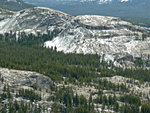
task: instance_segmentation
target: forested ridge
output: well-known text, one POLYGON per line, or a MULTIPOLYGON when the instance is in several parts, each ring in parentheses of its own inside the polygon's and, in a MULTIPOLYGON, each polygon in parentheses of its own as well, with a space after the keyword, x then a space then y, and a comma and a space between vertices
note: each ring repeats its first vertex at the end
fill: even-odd
POLYGON ((35 71, 46 75, 56 80, 61 80, 61 77, 70 77, 70 79, 78 79, 82 80, 80 78, 84 77, 84 79, 92 79, 99 76, 110 77, 116 75, 137 79, 143 81, 150 81, 150 77, 149 76, 150 70, 141 68, 133 69, 126 69, 118 68, 111 64, 108 65, 105 61, 101 62, 100 61, 100 56, 96 55, 92 55, 88 54, 88 55, 79 54, 75 54, 69 53, 71 54, 65 54, 62 52, 57 52, 56 49, 58 48, 49 49, 41 47, 22 46, 16 42, 7 42, 1 41, 0 44, 0 63, 1 67, 3 67, 13 69, 26 70, 35 71), (102 74, 97 74, 96 72, 100 72, 102 74), (108 69, 108 67, 110 67, 113 69, 108 69))
MULTIPOLYGON (((95 87, 99 90, 96 98, 92 98, 92 94, 91 92, 89 99, 85 98, 83 95, 73 94, 72 88, 67 87, 60 88, 54 87, 53 91, 55 92, 54 95, 49 98, 49 100, 54 102, 52 109, 52 113, 60 113, 58 112, 67 113, 92 113, 96 112, 95 108, 99 106, 97 105, 102 105, 102 110, 106 109, 110 109, 116 112, 127 113, 150 113, 150 105, 146 103, 142 103, 140 97, 133 95, 135 94, 128 95, 129 92, 128 87, 124 84, 120 84, 116 85, 106 80, 102 80, 98 78, 105 77, 112 77, 117 75, 129 78, 133 78, 138 80, 142 82, 150 82, 150 70, 142 68, 132 69, 127 69, 129 68, 124 69, 114 66, 112 61, 109 65, 104 61, 100 62, 101 56, 88 54, 87 55, 81 54, 75 54, 71 53, 65 54, 62 52, 57 52, 57 48, 44 48, 42 43, 46 40, 52 39, 54 35, 57 36, 57 30, 53 33, 49 33, 49 36, 40 34, 36 36, 32 35, 21 34, 22 38, 16 39, 16 35, 10 34, 0 35, 0 67, 5 68, 21 70, 33 71, 38 72, 51 78, 55 82, 59 82, 64 81, 67 85, 68 83, 82 86, 83 85, 90 85, 95 87), (121 97, 117 99, 115 94, 108 96, 104 95, 103 90, 108 90, 116 92, 121 92, 127 94, 121 97), (122 102, 126 104, 119 105, 119 102, 122 102)), ((9 106, 5 106, 1 111, 2 113, 6 112, 7 107, 14 112, 26 113, 28 107, 30 112, 36 113, 44 111, 45 108, 38 109, 37 106, 33 106, 33 111, 31 105, 27 105, 23 102, 20 103, 16 102, 12 102, 12 97, 9 88, 5 88, 4 92, 1 96, 1 101, 7 98, 9 99, 9 106)), ((41 101, 41 95, 35 94, 37 93, 31 90, 20 89, 18 94, 16 94, 16 97, 21 97, 25 99, 29 99, 31 101, 41 101)), ((3 82, 3 79, 0 80, 3 82)))

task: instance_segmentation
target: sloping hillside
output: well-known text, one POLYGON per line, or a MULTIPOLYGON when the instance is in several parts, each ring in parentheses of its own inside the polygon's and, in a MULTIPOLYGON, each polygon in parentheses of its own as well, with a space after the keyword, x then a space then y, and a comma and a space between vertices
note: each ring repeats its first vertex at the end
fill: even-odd
POLYGON ((1 23, 0 28, 0 32, 3 33, 12 31, 13 32, 19 32, 23 31, 29 33, 33 33, 38 32, 45 33, 49 30, 52 31, 56 28, 59 29, 61 27, 68 21, 73 17, 69 15, 52 9, 40 7, 34 7, 36 8, 31 8, 23 10, 20 11, 15 13, 12 17, 4 20, 0 22, 1 23))
POLYGON ((65 28, 67 28, 59 34, 58 37, 55 38, 51 41, 47 41, 45 44, 46 47, 54 47, 56 46, 58 51, 63 51, 66 53, 71 52, 75 53, 94 54, 98 54, 102 56, 104 55, 104 59, 107 61, 113 61, 121 59, 125 59, 133 62, 133 58, 137 57, 141 57, 141 54, 145 56, 142 57, 147 59, 148 54, 150 54, 149 47, 150 49, 150 41, 148 37, 149 30, 148 29, 136 26, 128 22, 122 21, 118 18, 113 17, 95 16, 90 15, 92 16, 84 15, 86 16, 78 16, 71 20, 71 22, 67 24, 66 24, 65 28), (147 34, 145 38, 143 33, 147 34))

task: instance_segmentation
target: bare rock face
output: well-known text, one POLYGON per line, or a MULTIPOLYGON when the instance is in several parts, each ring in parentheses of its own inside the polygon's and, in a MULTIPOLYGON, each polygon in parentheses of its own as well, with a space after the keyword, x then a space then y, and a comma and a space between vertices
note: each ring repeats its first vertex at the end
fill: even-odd
POLYGON ((47 8, 39 7, 34 7, 36 8, 31 8, 20 11, 16 13, 11 17, 13 18, 6 19, 0 22, 0 33, 11 32, 9 31, 16 32, 21 32, 34 33, 38 32, 42 33, 46 33, 48 30, 52 31, 56 28, 58 29, 60 28, 68 21, 73 17, 69 15, 58 11, 47 8))
POLYGON ((5 10, 7 9, 0 8, 0 21, 4 20, 4 19, 12 17, 12 15, 15 13, 13 11, 5 10))
MULTIPOLYGON (((5 94, 9 91, 10 95, 12 96, 11 101, 13 102, 17 101, 18 103, 22 102, 26 103, 30 103, 31 104, 33 108, 38 105, 39 105, 46 108, 44 112, 43 110, 43 113, 49 113, 51 109, 53 102, 48 100, 50 96, 52 96, 54 92, 50 89, 55 86, 53 81, 50 78, 38 73, 29 71, 23 71, 8 69, 4 68, 0 68, 0 95, 5 94), (40 100, 36 100, 35 97, 31 97, 35 99, 33 100, 32 101, 30 97, 26 98, 24 96, 20 95, 18 97, 18 95, 20 91, 21 90, 25 91, 23 92, 29 91, 33 93, 33 95, 40 96, 37 98, 41 97, 41 99, 40 100), (6 93, 5 87, 6 89, 6 86, 8 91, 6 93)), ((1 107, 8 104, 9 102, 8 98, 3 98, 3 99, 0 104, 1 107)), ((25 95, 27 95, 26 93, 25 95)))
POLYGON ((111 61, 116 62, 113 64, 120 66, 117 61, 121 62, 122 60, 129 61, 131 65, 135 58, 148 59, 150 52, 149 47, 150 49, 150 31, 149 29, 137 26, 125 21, 120 20, 120 18, 103 16, 91 15, 87 15, 79 16, 75 17, 64 13, 59 11, 54 10, 47 8, 39 7, 35 7, 16 12, 13 16, 9 18, 4 19, 0 21, 0 33, 16 32, 16 36, 21 32, 36 34, 39 32, 42 34, 46 34, 48 31, 52 31, 57 30, 61 33, 51 41, 47 41, 44 45, 47 47, 57 47, 57 51, 62 51, 66 53, 75 53, 94 54, 98 54, 102 56, 101 60, 103 59, 106 61, 111 61), (143 34, 145 35, 143 38, 143 34))
POLYGON ((4 68, 0 68, 0 73, 2 78, 3 77, 4 80, 9 86, 18 88, 22 88, 26 87, 30 88, 34 87, 35 84, 37 86, 35 87, 42 89, 49 90, 51 89, 51 85, 53 84, 52 80, 50 78, 38 73, 34 72, 27 71, 11 70, 4 68))
POLYGON ((150 46, 150 41, 148 37, 143 40, 142 39, 142 34, 144 33, 148 33, 149 31, 148 29, 137 26, 132 24, 128 22, 122 21, 118 18, 114 17, 99 16, 93 15, 87 15, 83 16, 78 16, 72 19, 70 23, 66 24, 65 28, 67 28, 65 30, 60 33, 58 37, 55 38, 51 41, 47 41, 45 44, 46 47, 54 47, 56 46, 58 51, 63 51, 66 53, 72 52, 75 53, 94 54, 98 54, 102 56, 106 56, 103 58, 107 61, 112 60, 110 61, 114 61, 117 59, 123 58, 127 56, 140 57, 141 57, 141 54, 149 54, 150 52, 149 50, 150 46))

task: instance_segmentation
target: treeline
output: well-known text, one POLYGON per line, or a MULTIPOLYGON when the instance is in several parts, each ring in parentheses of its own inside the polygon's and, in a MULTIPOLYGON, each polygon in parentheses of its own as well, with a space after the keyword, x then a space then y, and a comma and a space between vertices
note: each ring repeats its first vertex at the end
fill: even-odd
POLYGON ((127 86, 123 84, 119 84, 117 85, 110 82, 104 79, 105 80, 101 80, 101 78, 98 83, 100 83, 98 85, 98 89, 108 90, 119 91, 124 92, 128 92, 128 90, 127 86))
POLYGON ((54 31, 47 31, 47 33, 45 34, 41 34, 40 32, 34 33, 36 34, 31 33, 27 34, 29 33, 21 32, 14 32, 10 31, 9 33, 1 34, 0 35, 0 41, 13 42, 11 43, 16 42, 20 45, 28 46, 37 47, 43 47, 44 43, 45 42, 51 40, 59 34, 61 30, 57 29, 52 30, 54 31))
POLYGON ((115 71, 117 71, 115 73, 120 76, 131 78, 132 78, 142 81, 146 81, 150 82, 150 70, 148 69, 143 68, 129 69, 125 68, 127 69, 118 68, 117 67, 115 71))
POLYGON ((4 85, 3 92, 4 93, 0 94, 0 102, 2 102, 4 100, 8 99, 9 100, 13 98, 13 97, 10 90, 9 85, 4 85))
POLYGON ((105 109, 110 109, 116 112, 120 111, 119 110, 119 102, 118 104, 117 99, 115 95, 110 95, 108 96, 104 95, 100 90, 96 99, 94 99, 94 102, 97 104, 101 104, 102 106, 101 107, 103 112, 105 109))
POLYGON ((132 95, 125 95, 121 97, 120 100, 120 101, 130 104, 134 104, 138 106, 142 105, 141 104, 141 101, 139 97, 132 95))
MULTIPOLYGON (((38 37, 30 35, 26 35, 22 38, 16 40, 16 38, 9 34, 5 36, 0 36, 0 66, 5 68, 23 70, 31 71, 35 71, 50 77, 50 78, 56 82, 58 81, 62 81, 65 76, 69 83, 70 82, 75 84, 76 82, 82 84, 90 84, 94 85, 97 84, 99 89, 106 90, 110 90, 124 92, 129 92, 125 85, 121 84, 122 85, 116 85, 109 82, 105 80, 99 80, 99 77, 111 77, 117 75, 137 79, 141 81, 150 81, 150 77, 149 76, 150 70, 141 68, 135 69, 124 69, 116 67, 112 64, 114 63, 108 64, 104 61, 100 62, 100 56, 87 54, 88 55, 80 54, 65 54, 62 52, 57 52, 56 49, 52 49, 43 48, 41 44, 50 37, 44 36, 46 37, 42 39, 43 36, 40 33, 38 37)), ((131 95, 126 95, 122 97, 118 100, 127 104, 119 107, 118 101, 115 96, 106 96, 100 93, 96 99, 92 99, 92 94, 89 99, 85 98, 84 96, 74 95, 72 89, 68 88, 63 88, 58 90, 54 89, 56 92, 56 96, 49 98, 55 102, 52 107, 52 111, 55 113, 59 112, 66 113, 94 113, 94 107, 95 109, 94 103, 102 104, 103 110, 108 107, 117 112, 119 111, 122 113, 136 113, 140 112, 139 107, 141 105, 142 106, 141 111, 143 113, 149 113, 149 108, 150 110, 149 104, 142 105, 140 103, 140 99, 131 95)), ((17 97, 21 97, 25 99, 28 99, 32 101, 40 101, 42 97, 31 90, 27 90, 21 89, 17 95, 17 97)), ((8 86, 4 88, 4 92, 1 96, 1 101, 7 99, 13 99, 8 86)), ((17 110, 14 103, 11 102, 10 103, 9 109, 13 108, 12 109, 16 111, 20 110, 21 113, 25 113, 25 109, 21 103, 18 103, 19 106, 17 110)), ((36 113, 41 112, 41 110, 34 106, 33 112, 36 113)), ((2 111, 7 109, 5 106, 2 111)), ((3 78, 0 79, 3 81, 3 78)), ((30 106, 29 109, 30 111, 30 106)))
POLYGON ((99 66, 100 65, 99 60, 99 56, 97 55, 93 55, 73 54, 65 54, 62 52, 57 52, 54 50, 43 48, 38 48, 23 46, 21 46, 14 42, 15 43, 12 43, 0 42, 0 66, 3 67, 11 69, 26 70, 31 71, 35 71, 48 76, 52 78, 53 80, 57 81, 61 81, 62 79, 62 77, 66 77, 71 78, 69 79, 73 81, 76 79, 83 81, 83 78, 89 79, 94 76, 96 77, 95 68, 99 66))
MULTIPOLYGON (((0 105, 1 103, 0 113, 30 113, 28 112, 33 113, 41 113, 41 112, 46 110, 41 106, 33 105, 32 103, 28 103, 20 100, 19 102, 15 100, 13 100, 14 98, 12 97, 14 97, 13 93, 14 95, 14 90, 9 87, 11 86, 7 85, 4 85, 3 89, 3 93, 1 94, 0 95, 0 105)), ((33 101, 31 102, 35 101, 39 100, 39 101, 41 100, 41 96, 36 93, 32 90, 26 89, 20 89, 18 95, 17 93, 15 97, 18 98, 16 97, 21 97, 28 100, 33 101)))
POLYGON ((56 96, 51 100, 55 101, 55 102, 52 107, 52 112, 57 113, 95 113, 93 100, 91 96, 89 99, 87 99, 83 96, 81 95, 80 97, 78 94, 74 94, 72 89, 67 87, 68 88, 62 87, 64 88, 60 88, 56 93, 56 96))
POLYGON ((141 106, 141 110, 140 107, 137 106, 132 104, 131 105, 127 104, 124 105, 120 107, 120 112, 123 113, 150 113, 150 104, 144 104, 141 106))
POLYGON ((94 78, 101 76, 106 77, 111 77, 115 75, 118 75, 136 79, 143 81, 150 81, 150 77, 149 76, 150 70, 145 69, 141 68, 133 69, 124 69, 115 67, 112 61, 109 65, 104 61, 100 62, 100 56, 96 55, 70 54, 65 54, 62 52, 56 52, 57 48, 53 49, 47 49, 42 47, 42 45, 46 40, 50 40, 60 32, 60 31, 56 30, 52 32, 50 32, 46 35, 38 33, 36 36, 31 34, 26 35, 25 33, 20 33, 20 36, 17 38, 15 33, 10 33, 2 35, 0 35, 0 66, 3 67, 13 69, 26 70, 35 71, 46 75, 51 77, 54 80, 62 80, 62 77, 68 77, 71 82, 78 80, 81 82, 85 82, 83 81, 89 82, 94 78), (101 73, 99 74, 95 73, 97 72, 101 73), (111 68, 107 68, 110 67, 111 65, 111 68))
POLYGON ((21 97, 25 99, 32 101, 32 102, 37 101, 41 101, 41 94, 40 96, 37 92, 36 94, 35 91, 28 89, 19 89, 19 93, 17 94, 16 95, 17 99, 19 97, 21 97))
POLYGON ((22 102, 24 101, 19 102, 15 101, 8 101, 8 104, 3 106, 1 110, 0 111, 2 113, 40 113, 46 110, 44 109, 46 108, 44 108, 40 106, 35 105, 28 103, 22 102))

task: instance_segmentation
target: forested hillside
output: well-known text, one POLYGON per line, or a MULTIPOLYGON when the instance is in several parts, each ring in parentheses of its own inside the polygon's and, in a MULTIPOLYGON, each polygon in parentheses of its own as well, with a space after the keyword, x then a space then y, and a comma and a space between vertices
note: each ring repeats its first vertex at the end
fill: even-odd
MULTIPOLYGON (((20 0, 0 0, 0 113, 150 113, 150 32, 149 28, 150 24, 148 17, 144 19, 136 17, 137 15, 144 16, 147 11, 143 13, 135 13, 135 18, 131 17, 125 17, 124 20, 127 20, 131 22, 122 21, 119 17, 113 17, 93 15, 89 15, 73 16, 59 11, 44 7, 27 8, 33 6, 20 0), (143 27, 134 24, 142 25, 143 27)), ((116 0, 97 0, 93 1, 89 0, 82 0, 77 7, 74 7, 78 1, 72 2, 64 2, 58 5, 60 9, 64 7, 68 12, 83 13, 89 11, 88 14, 91 14, 94 10, 95 14, 100 14, 110 15, 129 16, 134 12, 129 12, 130 8, 126 7, 131 3, 135 9, 139 6, 134 4, 142 3, 143 5, 150 2, 148 0, 144 0, 144 4, 141 0, 136 1, 116 0), (111 12, 106 14, 107 10, 98 10, 100 5, 104 8, 109 7, 112 2, 111 12), (130 14, 127 15, 121 11, 118 14, 114 11, 120 9, 121 5, 130 14), (90 9, 90 7, 94 7, 91 12, 90 10, 80 10, 85 8, 90 9), (67 8, 65 3, 69 3, 67 8), (80 6, 86 6, 84 7, 78 8, 80 6), (73 10, 77 8, 78 10, 73 10)), ((56 8, 57 4, 50 4, 56 8)), ((62 2, 62 1, 57 0, 58 4, 62 2)))
MULTIPOLYGON (((65 54, 62 52, 56 52, 57 48, 43 48, 43 40, 51 39, 54 34, 48 35, 50 36, 40 34, 36 36, 32 35, 21 35, 21 38, 16 39, 16 35, 6 34, 0 36, 0 66, 4 68, 15 69, 19 70, 34 71, 40 73, 47 76, 53 80, 54 84, 50 91, 46 91, 49 96, 45 102, 52 102, 51 111, 53 113, 86 113, 107 112, 135 113, 149 113, 150 109, 149 101, 149 92, 144 92, 142 91, 150 87, 150 78, 149 76, 150 70, 139 67, 132 69, 124 69, 114 66, 113 62, 108 64, 104 61, 99 62, 101 56, 97 55, 83 54, 75 54, 71 53, 65 54), (135 87, 143 88, 137 92, 135 87), (117 79, 114 80, 112 79, 118 75, 117 79), (119 82, 115 82, 118 78, 119 82)), ((1 76, 1 83, 5 83, 3 91, 0 98, 1 102, 8 99, 8 103, 0 109, 2 113, 5 113, 8 107, 9 113, 12 111, 22 113, 32 112, 35 113, 46 112, 47 108, 41 103, 39 107, 30 103, 31 102, 38 102, 43 101, 39 92, 43 93, 41 92, 45 89, 40 89, 35 83, 32 87, 32 90, 27 89, 23 89, 15 90, 15 94, 16 102, 12 99, 14 88, 6 84, 6 80, 1 76), (18 98, 23 98, 22 102, 17 101, 18 98), (24 100, 30 100, 29 104, 24 100)), ((142 65, 139 61, 136 63, 142 65)))

